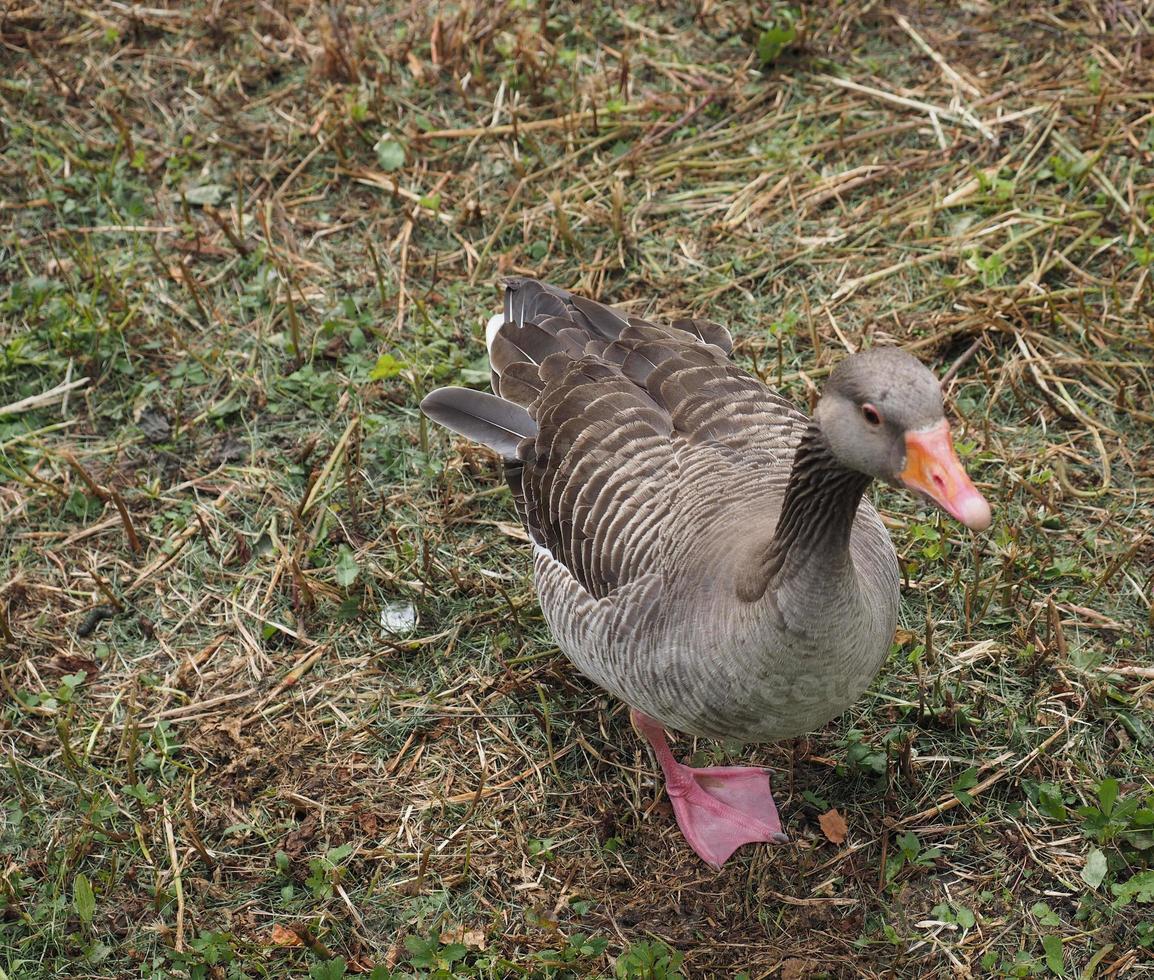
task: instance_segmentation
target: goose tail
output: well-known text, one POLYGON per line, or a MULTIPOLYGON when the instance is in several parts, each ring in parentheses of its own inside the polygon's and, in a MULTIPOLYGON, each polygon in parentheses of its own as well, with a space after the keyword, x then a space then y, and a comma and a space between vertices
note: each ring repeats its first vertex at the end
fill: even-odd
POLYGON ((532 438, 537 433, 537 426, 526 409, 505 399, 485 392, 459 387, 443 387, 430 392, 421 402, 421 409, 425 415, 435 422, 471 440, 485 445, 501 454, 507 460, 516 460, 518 446, 523 439, 532 438))

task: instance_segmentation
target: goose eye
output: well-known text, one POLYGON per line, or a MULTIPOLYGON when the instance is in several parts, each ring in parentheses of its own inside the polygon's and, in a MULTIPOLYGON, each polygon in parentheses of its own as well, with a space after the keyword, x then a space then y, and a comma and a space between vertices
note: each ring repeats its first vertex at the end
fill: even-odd
POLYGON ((871 426, 877 426, 881 424, 881 415, 873 405, 867 403, 862 405, 861 409, 863 417, 871 426))

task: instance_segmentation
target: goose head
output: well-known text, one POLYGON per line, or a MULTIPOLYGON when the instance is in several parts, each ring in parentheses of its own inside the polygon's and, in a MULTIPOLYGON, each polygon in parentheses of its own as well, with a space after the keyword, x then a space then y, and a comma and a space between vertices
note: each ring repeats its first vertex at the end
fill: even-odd
POLYGON ((969 528, 980 532, 989 526, 991 519, 990 505, 972 483, 956 455, 944 411, 941 387, 935 376, 913 356, 896 348, 878 348, 848 356, 833 370, 814 415, 835 458, 842 466, 922 495, 969 528))

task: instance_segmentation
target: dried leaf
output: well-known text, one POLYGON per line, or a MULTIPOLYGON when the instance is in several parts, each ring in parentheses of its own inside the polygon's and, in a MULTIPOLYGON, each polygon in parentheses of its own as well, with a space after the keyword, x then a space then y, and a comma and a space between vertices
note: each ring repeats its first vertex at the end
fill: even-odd
POLYGON ((278 924, 273 924, 269 933, 269 940, 270 944, 278 946, 300 946, 304 944, 298 933, 291 929, 286 928, 278 924))
POLYGON ((449 927, 440 933, 440 942, 445 945, 459 944, 472 949, 483 950, 487 949, 487 939, 484 930, 478 929, 467 929, 462 925, 449 927))
POLYGON ((504 522, 496 522, 497 530, 506 536, 512 539, 523 542, 530 542, 530 537, 522 525, 504 522))
POLYGON ((840 844, 845 841, 848 830, 847 823, 837 809, 833 808, 819 816, 819 823, 824 834, 829 841, 835 844, 840 844))
POLYGON ((781 980, 804 980, 818 972, 818 965, 814 960, 799 958, 790 958, 783 961, 781 965, 781 980))

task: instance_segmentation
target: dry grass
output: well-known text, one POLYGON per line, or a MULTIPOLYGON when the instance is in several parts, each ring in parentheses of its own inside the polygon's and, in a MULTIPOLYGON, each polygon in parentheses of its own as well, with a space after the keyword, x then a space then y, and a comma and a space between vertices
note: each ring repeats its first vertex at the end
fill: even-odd
POLYGON ((305 2, 107 3, 9 4, 0 15, 0 484, 0 745, 0 976, 339 976, 341 970, 401 975, 673 977, 676 950, 686 976, 1138 974, 1151 968, 1152 691, 1154 149, 1154 13, 1140 2, 974 3, 892 10, 870 2, 831 3, 796 17, 797 39, 764 71, 753 54, 761 28, 794 16, 777 4, 586 5, 485 2, 324 6, 305 2), (975 540, 902 498, 879 495, 908 571, 901 630, 889 667, 849 715, 791 747, 677 746, 687 756, 757 758, 774 767, 792 846, 748 849, 717 875, 687 852, 620 707, 576 676, 551 645, 533 598, 525 550, 488 454, 424 429, 414 405, 436 383, 484 383, 480 330, 506 272, 535 274, 646 313, 707 312, 740 336, 739 355, 803 404, 844 349, 896 340, 942 371, 980 482, 997 509, 993 531, 975 540), (815 818, 835 806, 850 824, 844 844, 828 841, 815 818), (383 631, 381 613, 400 619, 418 614, 414 630, 383 631))

